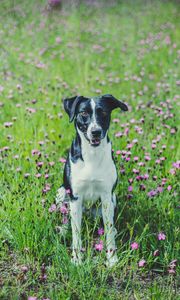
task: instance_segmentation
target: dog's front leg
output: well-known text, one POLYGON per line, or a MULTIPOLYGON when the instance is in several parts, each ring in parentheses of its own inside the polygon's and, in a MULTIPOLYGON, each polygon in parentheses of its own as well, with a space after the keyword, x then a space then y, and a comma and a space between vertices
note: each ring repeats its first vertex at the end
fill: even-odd
POLYGON ((111 266, 110 267, 117 263, 118 260, 116 252, 116 245, 115 240, 116 230, 114 226, 114 207, 115 209, 114 195, 111 194, 113 193, 109 193, 107 194, 103 194, 101 198, 102 204, 102 211, 103 219, 105 230, 106 237, 107 257, 107 266, 111 266))
POLYGON ((71 218, 72 236, 72 262, 76 264, 80 264, 82 259, 81 256, 81 250, 82 246, 81 237, 81 229, 82 211, 82 199, 80 198, 76 199, 78 200, 70 201, 70 212, 71 218))

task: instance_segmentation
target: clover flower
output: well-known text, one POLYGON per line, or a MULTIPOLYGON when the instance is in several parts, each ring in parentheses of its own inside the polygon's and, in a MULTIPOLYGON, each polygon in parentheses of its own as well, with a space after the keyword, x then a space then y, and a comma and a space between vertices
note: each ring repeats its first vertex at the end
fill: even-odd
POLYGON ((99 228, 98 231, 98 235, 103 235, 104 233, 104 229, 103 228, 99 228))
POLYGON ((146 263, 147 262, 143 259, 141 259, 138 263, 139 268, 140 267, 144 267, 146 263))
POLYGON ((56 211, 57 207, 56 208, 56 204, 52 204, 50 208, 49 207, 49 212, 53 212, 56 211))
POLYGON ((153 256, 156 256, 154 257, 159 256, 159 250, 157 249, 153 252, 153 256))
POLYGON ((101 239, 98 244, 97 242, 94 247, 96 249, 94 250, 101 251, 103 250, 103 242, 101 239))
POLYGON ((137 250, 139 248, 139 244, 137 242, 133 242, 131 245, 131 249, 133 250, 137 250))
POLYGON ((68 208, 64 205, 63 204, 60 208, 60 212, 65 215, 66 214, 68 214, 68 208))
POLYGON ((158 237, 157 235, 158 239, 159 240, 165 240, 166 239, 166 235, 162 232, 158 233, 158 237))

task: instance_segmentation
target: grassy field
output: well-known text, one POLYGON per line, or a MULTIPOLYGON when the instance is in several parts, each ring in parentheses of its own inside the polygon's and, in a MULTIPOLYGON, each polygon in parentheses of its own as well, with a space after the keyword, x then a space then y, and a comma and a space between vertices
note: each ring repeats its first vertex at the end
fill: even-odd
POLYGON ((104 299, 173 299, 179 299, 178 275, 179 237, 178 174, 180 166, 180 153, 178 146, 178 110, 180 101, 179 90, 180 81, 178 67, 180 34, 179 19, 180 7, 176 1, 115 1, 104 6, 102 1, 70 7, 66 4, 62 10, 47 10, 46 1, 18 1, 2 0, 0 4, 0 204, 0 299, 48 299, 53 300, 104 299), (117 239, 119 263, 110 270, 104 265, 106 250, 96 251, 94 245, 104 240, 104 235, 98 235, 98 229, 102 227, 102 219, 93 220, 85 215, 83 219, 83 232, 84 262, 79 268, 71 264, 71 229, 63 239, 58 230, 62 223, 62 214, 54 208, 56 191, 61 184, 64 162, 74 134, 74 129, 63 109, 62 98, 78 95, 90 96, 109 93, 126 102, 129 107, 128 113, 113 112, 110 133, 120 180, 116 189, 117 199, 117 208, 115 222, 118 232, 117 239))

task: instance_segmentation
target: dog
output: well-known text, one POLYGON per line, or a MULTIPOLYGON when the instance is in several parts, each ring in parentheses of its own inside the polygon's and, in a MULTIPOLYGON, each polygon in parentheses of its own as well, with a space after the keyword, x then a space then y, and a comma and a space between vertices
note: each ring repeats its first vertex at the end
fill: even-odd
POLYGON ((76 131, 76 135, 73 141, 64 167, 63 184, 58 191, 58 196, 56 199, 57 205, 62 204, 65 199, 69 198, 70 213, 72 233, 72 261, 76 264, 80 264, 82 260, 81 224, 83 208, 84 206, 93 205, 97 200, 101 200, 101 207, 106 239, 106 245, 107 265, 111 267, 118 262, 115 240, 116 230, 114 226, 114 211, 116 204, 116 197, 114 192, 117 182, 117 172, 113 157, 112 146, 108 136, 108 131, 111 117, 111 113, 114 109, 119 108, 123 111, 129 110, 126 104, 118 100, 110 94, 100 96, 90 98, 82 96, 77 96, 70 98, 64 100, 64 108, 69 117, 70 122, 74 122, 76 131), (68 196, 66 192, 68 190, 68 196))

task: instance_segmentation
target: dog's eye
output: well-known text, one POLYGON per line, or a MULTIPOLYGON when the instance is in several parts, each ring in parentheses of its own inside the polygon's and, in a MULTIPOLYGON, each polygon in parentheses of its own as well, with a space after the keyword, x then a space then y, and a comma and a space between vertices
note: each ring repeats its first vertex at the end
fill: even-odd
POLYGON ((87 117, 88 116, 88 112, 84 111, 80 112, 80 115, 84 117, 87 117))

